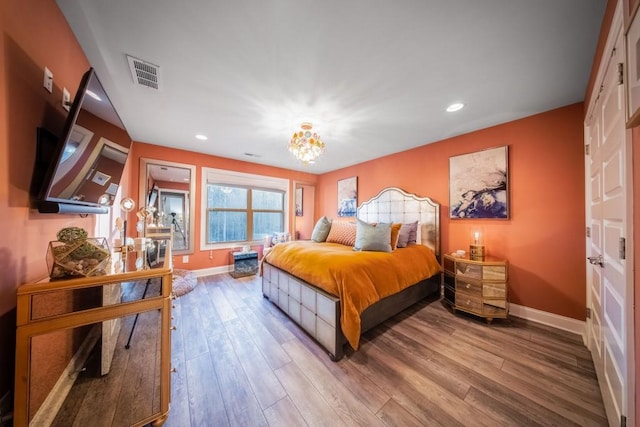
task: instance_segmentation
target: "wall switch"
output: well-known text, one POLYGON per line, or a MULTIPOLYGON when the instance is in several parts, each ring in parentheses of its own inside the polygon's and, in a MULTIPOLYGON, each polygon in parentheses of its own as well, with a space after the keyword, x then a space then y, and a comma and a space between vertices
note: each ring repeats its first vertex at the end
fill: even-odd
POLYGON ((189 261, 189 257, 190 256, 187 255, 183 256, 182 261, 184 263, 188 263, 189 261))
POLYGON ((65 86, 63 89, 62 102, 62 107, 67 111, 71 110, 70 109, 71 103, 70 94, 66 88, 65 86))
POLYGON ((54 92, 53 91, 53 75, 51 71, 45 66, 44 70, 44 74, 43 87, 50 93, 54 92))

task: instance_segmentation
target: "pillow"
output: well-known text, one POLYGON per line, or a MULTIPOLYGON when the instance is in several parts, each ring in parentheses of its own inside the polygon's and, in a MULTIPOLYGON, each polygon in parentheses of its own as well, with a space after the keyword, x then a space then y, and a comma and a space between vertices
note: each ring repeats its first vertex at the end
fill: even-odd
POLYGON ((391 240, 391 224, 379 223, 375 225, 370 224, 358 219, 356 229, 356 237, 354 246, 354 250, 361 251, 369 251, 390 252, 392 251, 391 240))
POLYGON ((395 223, 391 225, 390 236, 390 242, 392 251, 396 249, 397 247, 399 236, 399 232, 402 225, 403 224, 397 223, 395 223))
POLYGON ((417 239, 416 235, 418 226, 418 222, 416 221, 412 223, 402 224, 399 233, 398 238, 397 247, 402 248, 407 247, 409 243, 416 243, 417 239))
POLYGON ((311 238, 312 241, 320 243, 321 242, 325 242, 331 228, 331 221, 326 218, 326 216, 322 216, 318 221, 314 227, 311 238))
POLYGON ((274 246, 279 243, 283 243, 289 241, 290 239, 290 234, 287 232, 277 232, 273 234, 272 239, 272 246, 274 246))
POLYGON ((328 235, 326 239, 326 242, 342 244, 348 246, 354 246, 356 237, 356 224, 352 222, 340 221, 332 221, 330 230, 328 235))

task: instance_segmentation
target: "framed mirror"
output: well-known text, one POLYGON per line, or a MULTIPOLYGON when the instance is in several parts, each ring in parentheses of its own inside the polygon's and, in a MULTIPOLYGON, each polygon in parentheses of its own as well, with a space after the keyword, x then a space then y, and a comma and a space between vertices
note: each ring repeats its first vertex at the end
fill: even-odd
POLYGON ((146 158, 141 158, 139 186, 139 206, 146 206, 151 208, 154 213, 153 225, 163 227, 174 227, 172 252, 174 255, 194 253, 195 226, 194 222, 195 202, 195 179, 196 167, 192 165, 146 158))

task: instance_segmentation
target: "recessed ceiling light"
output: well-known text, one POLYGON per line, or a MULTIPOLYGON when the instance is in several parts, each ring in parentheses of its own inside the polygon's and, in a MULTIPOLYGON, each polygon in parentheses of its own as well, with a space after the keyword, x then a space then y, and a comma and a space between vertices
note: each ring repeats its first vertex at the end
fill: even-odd
POLYGON ((464 106, 464 104, 462 103, 454 103, 450 105, 446 108, 447 113, 448 112, 455 112, 461 110, 464 106))
POLYGON ((205 135, 201 134, 199 134, 195 135, 195 137, 196 139, 204 141, 208 139, 209 138, 205 135))

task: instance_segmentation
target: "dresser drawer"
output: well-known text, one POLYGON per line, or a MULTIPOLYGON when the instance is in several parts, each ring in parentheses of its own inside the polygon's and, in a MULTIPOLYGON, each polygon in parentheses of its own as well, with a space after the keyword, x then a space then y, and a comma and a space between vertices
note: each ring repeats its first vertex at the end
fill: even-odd
POLYGON ((467 279, 465 278, 456 278, 456 291, 471 295, 479 298, 482 297, 483 287, 481 282, 467 279))
POLYGON ((506 299, 507 295, 507 284, 503 282, 489 283, 491 282, 485 282, 484 287, 483 296, 489 298, 502 298, 506 299))
POLYGON ((483 313, 483 308, 482 299, 463 294, 457 294, 456 297, 456 308, 462 309, 479 313, 483 313))
POLYGON ((482 266, 477 264, 467 263, 461 261, 456 263, 456 275, 463 275, 469 277, 478 279, 482 279, 482 266))

